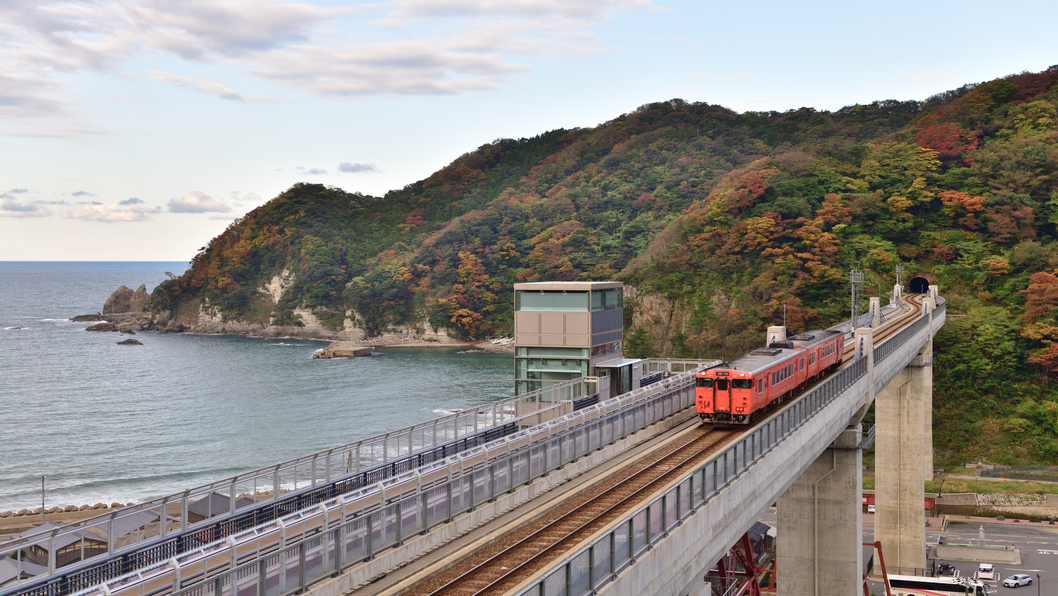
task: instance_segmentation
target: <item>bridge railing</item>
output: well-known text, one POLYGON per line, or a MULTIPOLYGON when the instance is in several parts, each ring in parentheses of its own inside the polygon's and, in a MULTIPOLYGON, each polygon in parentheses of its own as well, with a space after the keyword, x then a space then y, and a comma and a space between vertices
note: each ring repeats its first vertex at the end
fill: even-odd
POLYGON ((521 592, 521 596, 586 596, 600 589, 644 552, 665 538, 674 527, 716 496, 737 477, 746 471, 784 440, 787 436, 805 423, 866 374, 868 361, 862 359, 855 362, 788 406, 741 440, 714 456, 682 482, 653 501, 629 515, 609 532, 570 556, 545 577, 521 592))
MULTIPOLYGON (((525 427, 561 416, 567 411, 567 401, 597 392, 595 378, 580 378, 408 427, 224 479, 135 505, 4 543, 0 550, 0 560, 10 558, 20 565, 29 549, 36 549, 48 573, 25 577, 19 572, 14 582, 0 589, 0 594, 8 594, 13 587, 38 585, 49 578, 66 578, 64 590, 55 581, 37 596, 67 593, 117 577, 141 566, 171 558, 220 537, 255 526, 352 489, 354 476, 373 482, 418 465, 410 462, 409 455, 438 450, 446 457, 460 440, 481 433, 483 443, 514 430, 500 428, 518 421, 525 427), (56 557, 57 550, 69 550, 71 544, 79 551, 70 564, 56 557), (489 429, 503 430, 490 436, 489 429), (392 471, 380 468, 391 463, 392 471)), ((25 568, 40 569, 37 564, 25 568)))
POLYGON ((79 593, 83 596, 90 594, 156 596, 163 594, 206 596, 242 596, 286 596, 304 588, 317 580, 371 558, 453 518, 651 424, 694 405, 694 370, 503 438, 424 467, 326 501, 313 508, 306 509, 133 572, 79 593))

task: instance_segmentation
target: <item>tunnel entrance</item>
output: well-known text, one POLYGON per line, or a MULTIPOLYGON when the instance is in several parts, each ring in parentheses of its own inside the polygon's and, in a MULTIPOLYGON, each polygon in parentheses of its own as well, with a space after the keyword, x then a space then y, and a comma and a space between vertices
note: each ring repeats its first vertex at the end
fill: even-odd
POLYGON ((909 292, 915 294, 923 294, 929 292, 929 281, 923 277, 914 277, 909 282, 909 292))

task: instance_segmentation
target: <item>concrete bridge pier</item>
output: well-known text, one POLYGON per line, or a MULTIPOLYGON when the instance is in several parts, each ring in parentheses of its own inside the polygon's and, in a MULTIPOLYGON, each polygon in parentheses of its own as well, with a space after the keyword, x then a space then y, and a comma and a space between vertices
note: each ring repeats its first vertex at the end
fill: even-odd
POLYGON ((920 349, 916 356, 878 395, 875 403, 876 425, 875 493, 876 499, 875 538, 881 541, 888 572, 898 574, 919 574, 926 568, 925 543, 924 481, 932 478, 932 339, 920 349))
POLYGON ((779 499, 777 508, 778 528, 777 560, 778 594, 794 596, 845 596, 862 592, 863 551, 859 546, 862 541, 862 452, 860 448, 863 427, 857 423, 847 428, 829 448, 825 450, 779 499))

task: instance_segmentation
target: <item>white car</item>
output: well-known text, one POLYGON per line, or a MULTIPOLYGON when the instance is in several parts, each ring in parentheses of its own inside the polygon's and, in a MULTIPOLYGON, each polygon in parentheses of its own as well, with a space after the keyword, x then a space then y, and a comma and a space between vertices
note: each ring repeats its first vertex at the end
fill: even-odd
POLYGON ((1028 574, 1016 574, 1004 579, 1002 585, 1005 587, 1010 587, 1015 588, 1021 586, 1031 585, 1032 579, 1028 574))
POLYGON ((977 572, 977 579, 982 580, 996 580, 996 572, 993 564, 985 563, 980 563, 977 572))

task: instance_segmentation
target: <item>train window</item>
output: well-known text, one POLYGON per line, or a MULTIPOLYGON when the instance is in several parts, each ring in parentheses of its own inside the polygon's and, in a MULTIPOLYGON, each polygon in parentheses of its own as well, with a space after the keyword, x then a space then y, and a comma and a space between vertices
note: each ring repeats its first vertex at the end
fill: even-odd
POLYGON ((809 355, 809 365, 811 365, 815 364, 816 359, 816 355, 814 353, 809 355))
POLYGON ((713 379, 709 378, 705 378, 699 377, 697 380, 697 387, 708 388, 713 388, 713 379))
POLYGON ((716 389, 719 391, 726 391, 730 388, 728 387, 729 383, 728 379, 716 379, 716 389))
POLYGON ((752 379, 732 379, 732 389, 752 389, 752 379))
POLYGON ((802 372, 805 368, 805 361, 802 357, 802 359, 800 359, 800 369, 802 372))
POLYGON ((763 391, 763 384, 764 380, 762 379, 758 379, 757 382, 757 389, 758 393, 762 393, 763 391))

